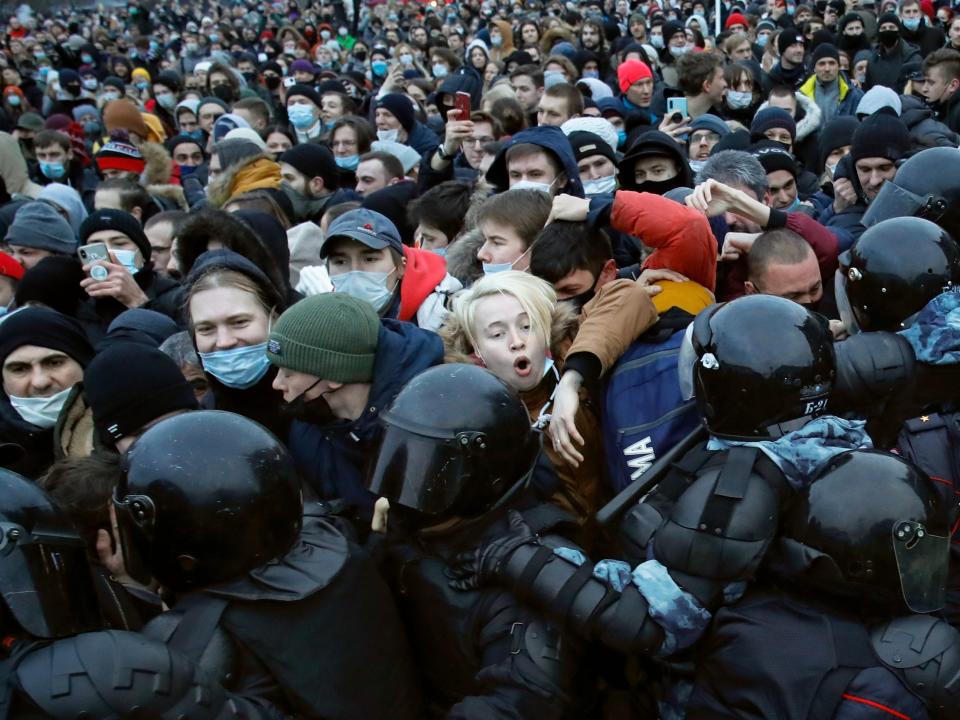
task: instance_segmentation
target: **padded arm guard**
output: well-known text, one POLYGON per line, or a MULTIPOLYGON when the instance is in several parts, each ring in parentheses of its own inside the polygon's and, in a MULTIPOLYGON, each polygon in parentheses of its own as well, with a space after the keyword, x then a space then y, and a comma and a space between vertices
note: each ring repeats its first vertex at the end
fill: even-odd
POLYGON ((235 717, 225 692, 215 681, 211 681, 188 660, 160 643, 133 632, 109 630, 74 636, 39 648, 21 661, 17 669, 16 680, 20 690, 31 702, 55 720, 144 716, 189 720, 206 720, 235 717))
POLYGON ((960 716, 960 632, 944 620, 935 616, 916 614, 897 618, 873 630, 871 637, 874 650, 884 665, 894 671, 905 685, 926 704, 931 717, 937 720, 957 720, 960 716))
POLYGON ((628 654, 657 652, 664 640, 664 632, 649 616, 647 603, 635 586, 629 585, 620 593, 593 576, 593 564, 587 561, 578 567, 557 556, 551 548, 542 545, 526 544, 517 548, 501 570, 502 577, 518 597, 552 621, 586 639, 628 654))

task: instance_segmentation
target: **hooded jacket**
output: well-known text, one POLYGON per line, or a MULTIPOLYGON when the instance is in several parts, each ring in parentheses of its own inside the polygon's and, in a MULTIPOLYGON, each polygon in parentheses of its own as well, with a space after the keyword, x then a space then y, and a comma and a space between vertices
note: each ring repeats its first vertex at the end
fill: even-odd
POLYGON ((432 130, 422 123, 415 120, 405 144, 417 151, 421 156, 437 147, 441 141, 440 137, 432 130))
POLYGON ((220 208, 226 205, 236 196, 259 189, 268 189, 279 190, 281 186, 281 176, 279 164, 264 152, 250 157, 246 157, 224 168, 220 176, 209 182, 207 192, 210 206, 220 208))
POLYGON ((868 63, 864 87, 866 91, 877 85, 887 86, 899 93, 903 92, 905 80, 902 76, 902 67, 909 62, 919 62, 923 59, 917 47, 909 43, 901 38, 893 49, 887 50, 881 47, 875 49, 868 63))
POLYGON ((486 179, 500 191, 508 190, 509 186, 506 159, 507 151, 513 146, 526 143, 540 146, 560 162, 568 182, 561 188, 554 189, 556 194, 566 193, 583 198, 584 194, 575 157, 569 141, 559 127, 549 126, 539 126, 524 130, 516 134, 503 146, 486 173, 486 179))
POLYGON ((366 488, 364 483, 366 466, 382 433, 379 416, 409 380, 424 370, 443 362, 443 343, 435 333, 421 329, 410 323, 382 318, 375 356, 373 375, 366 409, 361 417, 352 421, 339 421, 323 426, 298 420, 291 424, 288 445, 302 477, 322 499, 341 499, 356 507, 365 519, 371 518, 375 498, 366 488))
MULTIPOLYGON (((920 99, 913 96, 901 95, 901 119, 907 127, 910 133, 911 145, 917 150, 933 147, 948 147, 955 148, 960 142, 960 135, 937 118, 933 110, 920 99)), ((959 113, 960 103, 954 101, 952 111, 955 118, 960 121, 959 113)))
POLYGON ((678 143, 668 135, 658 130, 647 130, 637 137, 617 166, 619 187, 628 190, 638 190, 634 169, 637 160, 642 156, 648 155, 652 152, 663 155, 672 158, 678 170, 677 176, 673 179, 676 183, 675 187, 693 187, 693 174, 685 156, 685 152, 678 143))
POLYGON ((443 257, 431 251, 404 246, 403 253, 406 260, 405 272, 400 283, 399 302, 395 299, 387 316, 404 321, 414 322, 417 326, 429 330, 436 331, 442 325, 447 312, 446 307, 447 300, 464 286, 455 278, 447 273, 446 261, 443 257))

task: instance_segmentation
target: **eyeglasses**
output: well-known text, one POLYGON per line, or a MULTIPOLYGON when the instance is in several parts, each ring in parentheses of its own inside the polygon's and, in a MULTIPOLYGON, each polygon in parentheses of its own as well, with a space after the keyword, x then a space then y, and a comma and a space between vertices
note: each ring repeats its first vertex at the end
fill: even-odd
POLYGON ((717 143, 720 139, 720 134, 713 132, 704 132, 702 133, 693 133, 690 137, 690 143, 695 144, 703 142, 708 142, 717 143))
POLYGON ((463 144, 466 145, 482 145, 494 141, 493 137, 486 136, 487 137, 476 138, 472 137, 464 139, 463 144))

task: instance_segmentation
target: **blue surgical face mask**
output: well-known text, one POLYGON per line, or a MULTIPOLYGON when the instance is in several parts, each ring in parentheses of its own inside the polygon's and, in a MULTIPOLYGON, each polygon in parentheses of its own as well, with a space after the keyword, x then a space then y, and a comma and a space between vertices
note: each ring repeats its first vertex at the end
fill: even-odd
POLYGON ((10 106, 16 107, 21 104, 21 100, 19 96, 14 94, 12 94, 7 97, 7 101, 10 106))
POLYGON ((674 58, 678 58, 688 53, 690 49, 690 45, 686 45, 679 47, 670 47, 669 51, 674 58))
POLYGON ((447 257, 448 246, 443 246, 445 247, 434 248, 429 251, 433 253, 442 257, 447 257))
POLYGON ((399 129, 389 129, 387 130, 377 130, 377 137, 380 142, 398 142, 399 129))
POLYGON ((388 68, 388 63, 383 60, 374 60, 371 64, 371 69, 374 76, 380 77, 386 75, 388 68))
POLYGON ((799 197, 796 197, 790 205, 782 210, 784 212, 792 212, 796 211, 799 207, 801 203, 799 197))
POLYGON ((432 66, 432 73, 435 78, 439 79, 447 77, 449 72, 447 66, 442 64, 436 64, 432 66))
POLYGON ((50 162, 40 161, 39 164, 41 172, 47 179, 56 180, 65 176, 66 172, 66 168, 64 163, 56 162, 50 162))
POLYGON ((379 313, 386 307, 390 300, 396 287, 387 288, 387 280, 396 270, 388 272, 351 271, 338 275, 334 275, 330 278, 336 292, 341 292, 369 303, 379 313))
POLYGON ((919 27, 921 23, 921 18, 917 17, 918 18, 902 18, 901 20, 904 27, 908 30, 912 31, 916 31, 919 27))
POLYGON ((83 124, 85 134, 89 136, 95 136, 100 134, 101 128, 99 121, 88 121, 83 124))
POLYGON ((749 107, 753 98, 752 93, 730 90, 728 89, 725 96, 727 104, 731 109, 743 109, 749 107))
POLYGON ((769 35, 765 34, 766 35, 761 35, 757 37, 757 44, 760 48, 764 48, 766 46, 769 39, 769 35))
POLYGON ((245 389, 251 387, 261 380, 271 366, 266 353, 267 341, 259 344, 199 354, 204 370, 228 387, 239 389, 245 389))
POLYGON ((61 411, 72 389, 72 386, 49 397, 23 397, 9 396, 11 404, 23 420, 42 429, 49 429, 54 427, 61 411))
POLYGON ((485 275, 489 275, 512 270, 515 264, 520 261, 523 257, 529 253, 531 248, 529 248, 525 251, 513 261, 508 263, 482 263, 483 271, 485 275))
POLYGON ((94 59, 92 55, 86 53, 81 55, 81 62, 84 64, 94 64, 94 59))
POLYGON ((627 132, 623 129, 617 130, 618 144, 618 149, 622 149, 627 139, 627 132))
POLYGON ((349 170, 354 170, 358 167, 359 161, 359 155, 357 154, 341 157, 335 157, 335 161, 338 167, 349 170))
POLYGON ((585 195, 589 198, 612 194, 616 188, 616 176, 612 175, 595 179, 584 181, 583 186, 585 195))
POLYGON ((316 122, 316 118, 313 111, 310 106, 301 104, 295 104, 289 106, 287 110, 289 120, 294 127, 301 130, 307 129, 313 126, 316 122))
POLYGON ((204 136, 204 131, 200 128, 187 132, 181 133, 195 140, 202 141, 204 136))
POLYGON ((660 35, 651 35, 649 39, 652 46, 657 49, 664 49, 664 38, 660 35))
POLYGON ((135 265, 135 262, 137 251, 135 250, 113 249, 112 252, 117 261, 133 275, 139 272, 139 268, 135 265))
POLYGON ((148 89, 150 84, 144 81, 140 81, 140 82, 135 83, 135 87, 139 90, 143 91, 148 89))

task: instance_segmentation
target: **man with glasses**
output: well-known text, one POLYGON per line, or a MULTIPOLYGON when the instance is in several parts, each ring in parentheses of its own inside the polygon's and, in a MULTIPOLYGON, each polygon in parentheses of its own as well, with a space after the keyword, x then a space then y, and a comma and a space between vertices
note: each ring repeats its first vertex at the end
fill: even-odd
POLYGON ((709 157, 710 153, 720 140, 731 131, 723 120, 715 115, 708 113, 699 117, 691 123, 688 144, 688 161, 694 171, 698 171, 709 157))
POLYGON ((421 165, 420 183, 421 191, 434 187, 442 182, 455 179, 470 180, 477 176, 486 155, 484 147, 499 139, 502 133, 499 121, 490 114, 482 111, 474 111, 467 120, 455 119, 456 111, 452 109, 448 112, 444 141, 421 165))

